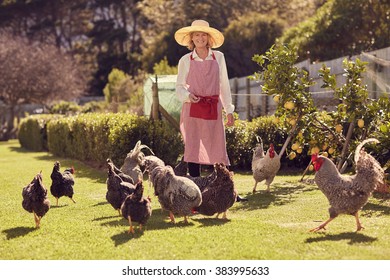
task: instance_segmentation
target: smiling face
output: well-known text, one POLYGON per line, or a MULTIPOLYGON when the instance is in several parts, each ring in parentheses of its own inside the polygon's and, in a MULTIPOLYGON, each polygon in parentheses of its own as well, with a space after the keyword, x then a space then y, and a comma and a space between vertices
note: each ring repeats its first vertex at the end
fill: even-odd
POLYGON ((203 32, 193 32, 191 36, 193 42, 196 48, 204 48, 209 46, 209 36, 207 33, 203 32))

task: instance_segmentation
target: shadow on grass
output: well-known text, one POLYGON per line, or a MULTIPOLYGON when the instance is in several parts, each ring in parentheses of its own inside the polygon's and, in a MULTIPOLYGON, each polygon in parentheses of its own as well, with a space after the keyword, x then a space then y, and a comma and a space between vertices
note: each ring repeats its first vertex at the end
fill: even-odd
MULTIPOLYGON (((376 204, 369 202, 363 207, 363 209, 362 216, 369 217, 373 215, 374 212, 376 216, 386 215, 389 215, 390 213, 390 207, 385 205, 376 204)), ((379 202, 382 203, 384 202, 379 202)))
POLYGON ((107 201, 102 201, 97 203, 93 205, 91 206, 94 207, 105 205, 110 203, 107 202, 107 201))
POLYGON ((203 217, 195 220, 203 225, 202 226, 202 227, 219 226, 229 223, 232 220, 228 219, 215 218, 215 216, 210 216, 212 217, 203 217))
POLYGON ((108 216, 100 217, 92 219, 93 223, 95 221, 101 221, 109 219, 118 218, 122 218, 122 216, 116 215, 111 215, 113 216, 108 216))
POLYGON ((128 227, 125 229, 120 233, 112 236, 111 239, 114 241, 115 247, 122 245, 130 241, 131 240, 140 238, 144 233, 144 230, 140 231, 137 225, 137 229, 136 227, 134 234, 130 233, 128 233, 128 227))
POLYGON ((271 187, 270 192, 265 191, 265 185, 259 183, 257 189, 257 193, 250 193, 245 196, 249 201, 243 202, 239 202, 237 208, 239 210, 255 210, 268 208, 271 205, 275 205, 282 206, 293 202, 299 194, 306 192, 310 192, 316 190, 318 190, 317 186, 305 184, 299 182, 293 183, 288 182, 284 183, 280 183, 272 184, 271 187))
POLYGON ((328 234, 324 233, 320 236, 318 237, 311 237, 307 239, 306 239, 305 243, 309 243, 327 241, 334 241, 349 240, 348 244, 350 245, 364 243, 371 243, 378 240, 377 239, 377 238, 372 237, 364 235, 364 234, 354 232, 352 233, 328 234))
POLYGON ((2 231, 6 236, 7 240, 13 239, 16 238, 27 235, 28 234, 37 229, 34 227, 17 227, 8 229, 2 231))

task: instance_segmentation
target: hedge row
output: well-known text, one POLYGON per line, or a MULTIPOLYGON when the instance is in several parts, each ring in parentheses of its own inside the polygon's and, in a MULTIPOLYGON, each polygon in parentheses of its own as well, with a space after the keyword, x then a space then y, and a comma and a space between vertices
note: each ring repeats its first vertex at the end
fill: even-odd
POLYGON ((93 113, 89 113, 70 117, 53 117, 51 118, 47 115, 39 115, 31 116, 22 120, 19 127, 19 133, 18 138, 21 146, 27 149, 39 151, 46 150, 57 156, 77 159, 86 162, 91 162, 103 165, 108 157, 112 158, 115 164, 121 165, 128 152, 132 149, 138 140, 147 145, 161 158, 168 164, 175 164, 177 160, 178 155, 183 153, 183 145, 179 134, 165 122, 161 121, 150 122, 148 118, 125 114, 117 114, 109 113, 105 114, 93 113))
MULTIPOLYGON (((23 119, 19 128, 19 141, 22 147, 31 150, 39 151, 46 150, 57 156, 77 159, 86 162, 92 162, 102 165, 109 156, 115 164, 120 166, 127 154, 134 146, 138 140, 150 147, 158 157, 164 160, 167 164, 174 165, 183 153, 184 148, 181 135, 164 121, 150 121, 149 118, 120 113, 88 113, 69 117, 59 117, 59 115, 36 115, 23 119)), ((257 137, 262 137, 266 149, 271 141, 276 145, 276 151, 280 150, 287 137, 286 129, 275 124, 273 116, 258 117, 251 122, 236 120, 235 126, 226 128, 227 149, 233 168, 250 170, 253 150, 258 142, 257 137)), ((301 167, 305 165, 309 159, 305 154, 291 161, 283 156, 282 165, 292 165, 301 167)))

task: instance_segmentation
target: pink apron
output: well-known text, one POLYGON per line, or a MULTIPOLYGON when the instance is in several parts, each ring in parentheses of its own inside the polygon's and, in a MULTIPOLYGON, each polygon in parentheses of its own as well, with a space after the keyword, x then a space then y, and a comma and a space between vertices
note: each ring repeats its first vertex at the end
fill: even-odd
MULTIPOLYGON (((180 127, 185 146, 184 155, 184 161, 205 164, 223 163, 226 165, 230 165, 226 150, 226 145, 225 130, 222 117, 222 108, 221 101, 218 99, 217 108, 217 119, 206 119, 194 117, 190 117, 190 112, 191 102, 185 102, 182 108, 180 120, 180 127)), ((216 95, 220 95, 220 87, 219 66, 213 53, 213 60, 196 61, 191 57, 189 73, 187 79, 187 83, 189 86, 189 91, 199 97, 203 97, 207 100, 214 99, 216 95)))

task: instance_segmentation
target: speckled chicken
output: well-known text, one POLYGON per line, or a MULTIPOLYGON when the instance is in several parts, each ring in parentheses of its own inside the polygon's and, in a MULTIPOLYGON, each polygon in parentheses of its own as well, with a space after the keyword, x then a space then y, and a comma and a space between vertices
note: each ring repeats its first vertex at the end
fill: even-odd
POLYGON ((157 196, 162 208, 170 212, 170 218, 172 223, 175 223, 175 215, 183 215, 185 223, 188 223, 187 216, 192 213, 192 209, 199 206, 202 201, 201 193, 197 185, 191 180, 185 177, 175 175, 172 167, 168 165, 164 166, 157 166, 150 172, 150 179, 153 185, 155 195, 157 196))
POLYGON ((74 193, 74 189, 73 189, 75 182, 73 174, 75 173, 75 171, 73 167, 65 169, 63 173, 61 173, 60 168, 60 161, 55 161, 53 169, 51 175, 52 185, 51 183, 50 190, 51 194, 56 198, 56 206, 58 206, 58 202, 59 198, 65 196, 69 197, 72 201, 72 202, 76 203, 76 202, 73 198, 74 193))
POLYGON ((227 219, 227 212, 229 208, 233 206, 238 194, 236 189, 234 185, 233 176, 233 172, 229 171, 227 167, 222 163, 218 163, 213 166, 216 174, 216 179, 214 180, 207 186, 202 190, 202 202, 200 206, 194 209, 196 211, 204 215, 211 216, 217 213, 217 219, 222 212, 223 214, 223 219, 227 219))
POLYGON ((132 178, 134 182, 137 182, 143 179, 143 173, 141 169, 140 163, 144 160, 145 155, 141 151, 142 149, 147 147, 146 145, 142 145, 140 140, 138 141, 135 146, 127 155, 122 166, 121 166, 120 170, 124 173, 128 175, 132 178))
POLYGON ((35 222, 36 228, 39 228, 42 217, 49 211, 50 207, 50 202, 47 197, 47 190, 44 186, 42 180, 42 175, 40 171, 34 178, 27 186, 23 188, 22 193, 23 200, 22 202, 22 206, 27 212, 33 213, 35 222))
POLYGON ((121 215, 120 210, 122 204, 128 195, 132 194, 135 190, 135 186, 128 182, 123 181, 119 175, 117 175, 114 169, 114 165, 110 162, 107 162, 108 172, 108 177, 106 182, 107 186, 106 199, 111 205, 113 208, 119 212, 119 215, 121 215))
POLYGON ((280 161, 280 157, 274 149, 274 146, 271 142, 270 146, 265 155, 264 156, 263 144, 261 140, 257 145, 253 153, 252 162, 252 168, 253 176, 255 180, 255 184, 253 189, 253 193, 257 192, 256 191, 257 184, 265 180, 267 187, 266 191, 269 192, 270 190, 270 186, 279 170, 281 165, 280 161))
POLYGON ((143 195, 144 188, 141 180, 136 185, 135 191, 131 195, 127 196, 123 203, 121 207, 122 216, 129 222, 130 227, 128 233, 134 233, 134 229, 131 222, 137 222, 141 231, 142 227, 146 224, 152 213, 151 202, 150 197, 144 198, 143 195))
POLYGON ((335 165, 331 160, 323 156, 312 155, 312 161, 315 171, 315 181, 317 185, 327 198, 330 205, 329 212, 330 218, 319 226, 311 230, 314 232, 325 228, 325 226, 340 214, 349 214, 355 216, 357 232, 364 228, 360 222, 358 215, 358 211, 367 203, 369 197, 376 188, 384 183, 384 171, 376 159, 364 151, 363 147, 366 143, 373 142, 380 142, 372 137, 359 144, 356 149, 354 158, 356 167, 356 171, 354 175, 344 175, 340 174, 335 165))
POLYGON ((124 173, 118 168, 115 165, 109 157, 107 160, 107 164, 112 164, 114 171, 124 182, 126 182, 130 183, 134 185, 134 181, 132 177, 124 173))

